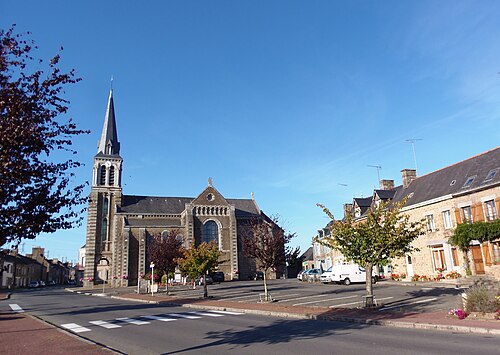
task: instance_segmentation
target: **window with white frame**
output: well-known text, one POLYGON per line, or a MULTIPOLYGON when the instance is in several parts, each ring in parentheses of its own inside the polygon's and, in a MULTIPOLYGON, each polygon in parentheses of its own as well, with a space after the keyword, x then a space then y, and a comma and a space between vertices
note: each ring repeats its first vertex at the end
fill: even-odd
POLYGON ((425 216, 427 225, 427 230, 430 231, 434 231, 435 229, 434 218, 433 214, 430 214, 425 216))
POLYGON ((492 221, 498 219, 498 214, 494 200, 484 201, 485 206, 485 210, 486 218, 487 221, 492 221))
POLYGON ((466 206, 461 208, 461 213, 463 222, 468 223, 472 223, 473 221, 471 206, 466 206))
POLYGON ((453 226, 451 215, 451 214, 450 210, 446 210, 442 212, 443 216, 444 228, 447 229, 451 229, 453 226))

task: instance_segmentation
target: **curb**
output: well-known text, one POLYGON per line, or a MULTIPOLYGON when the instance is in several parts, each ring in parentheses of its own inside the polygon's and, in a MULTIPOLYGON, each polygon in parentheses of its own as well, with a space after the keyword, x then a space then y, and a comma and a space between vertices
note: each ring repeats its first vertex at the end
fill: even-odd
POLYGON ((142 303, 174 306, 195 309, 217 310, 239 312, 247 314, 293 319, 298 319, 302 320, 306 319, 328 321, 337 321, 351 323, 373 325, 386 326, 400 328, 426 330, 433 330, 464 333, 475 334, 479 334, 500 335, 500 329, 495 329, 456 325, 448 325, 425 323, 417 323, 400 321, 365 319, 341 316, 336 316, 326 315, 328 316, 294 313, 235 308, 231 307, 190 304, 180 304, 175 302, 146 300, 116 296, 109 296, 113 299, 142 303))

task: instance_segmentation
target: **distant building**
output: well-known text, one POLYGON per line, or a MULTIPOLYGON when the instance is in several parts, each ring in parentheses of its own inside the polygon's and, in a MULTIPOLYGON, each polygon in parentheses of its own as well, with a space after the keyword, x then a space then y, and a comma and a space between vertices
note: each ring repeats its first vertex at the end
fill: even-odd
POLYGON ((94 160, 91 191, 88 208, 88 218, 85 257, 85 284, 93 284, 105 281, 114 286, 136 285, 141 275, 149 272, 148 246, 154 235, 166 235, 174 230, 187 248, 204 242, 215 242, 219 247, 222 263, 219 268, 228 280, 240 277, 244 279, 252 277, 255 271, 255 263, 245 257, 242 248, 244 231, 249 221, 255 218, 266 218, 253 198, 249 199, 231 199, 224 196, 213 186, 210 178, 207 187, 195 197, 168 197, 125 195, 122 191, 122 168, 123 160, 120 154, 120 145, 117 134, 113 96, 110 91, 103 131, 94 160))

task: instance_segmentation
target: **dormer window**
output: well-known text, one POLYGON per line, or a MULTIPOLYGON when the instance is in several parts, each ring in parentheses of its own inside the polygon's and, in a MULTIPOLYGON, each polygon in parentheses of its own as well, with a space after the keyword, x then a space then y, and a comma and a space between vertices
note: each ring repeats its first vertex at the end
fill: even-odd
POLYGON ((498 169, 497 167, 496 169, 494 169, 490 170, 486 177, 484 181, 486 182, 487 181, 491 180, 497 175, 498 169))
POLYGON ((471 186, 476 177, 477 176, 471 176, 473 177, 469 177, 464 184, 462 188, 467 188, 471 186))

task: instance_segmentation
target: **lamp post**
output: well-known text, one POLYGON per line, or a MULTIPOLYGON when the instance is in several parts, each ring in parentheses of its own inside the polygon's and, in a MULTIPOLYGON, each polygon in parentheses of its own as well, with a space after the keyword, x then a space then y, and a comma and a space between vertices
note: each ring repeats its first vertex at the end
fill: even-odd
POLYGON ((155 264, 152 262, 150 263, 151 273, 151 293, 153 297, 154 295, 153 287, 154 281, 154 268, 155 264))

